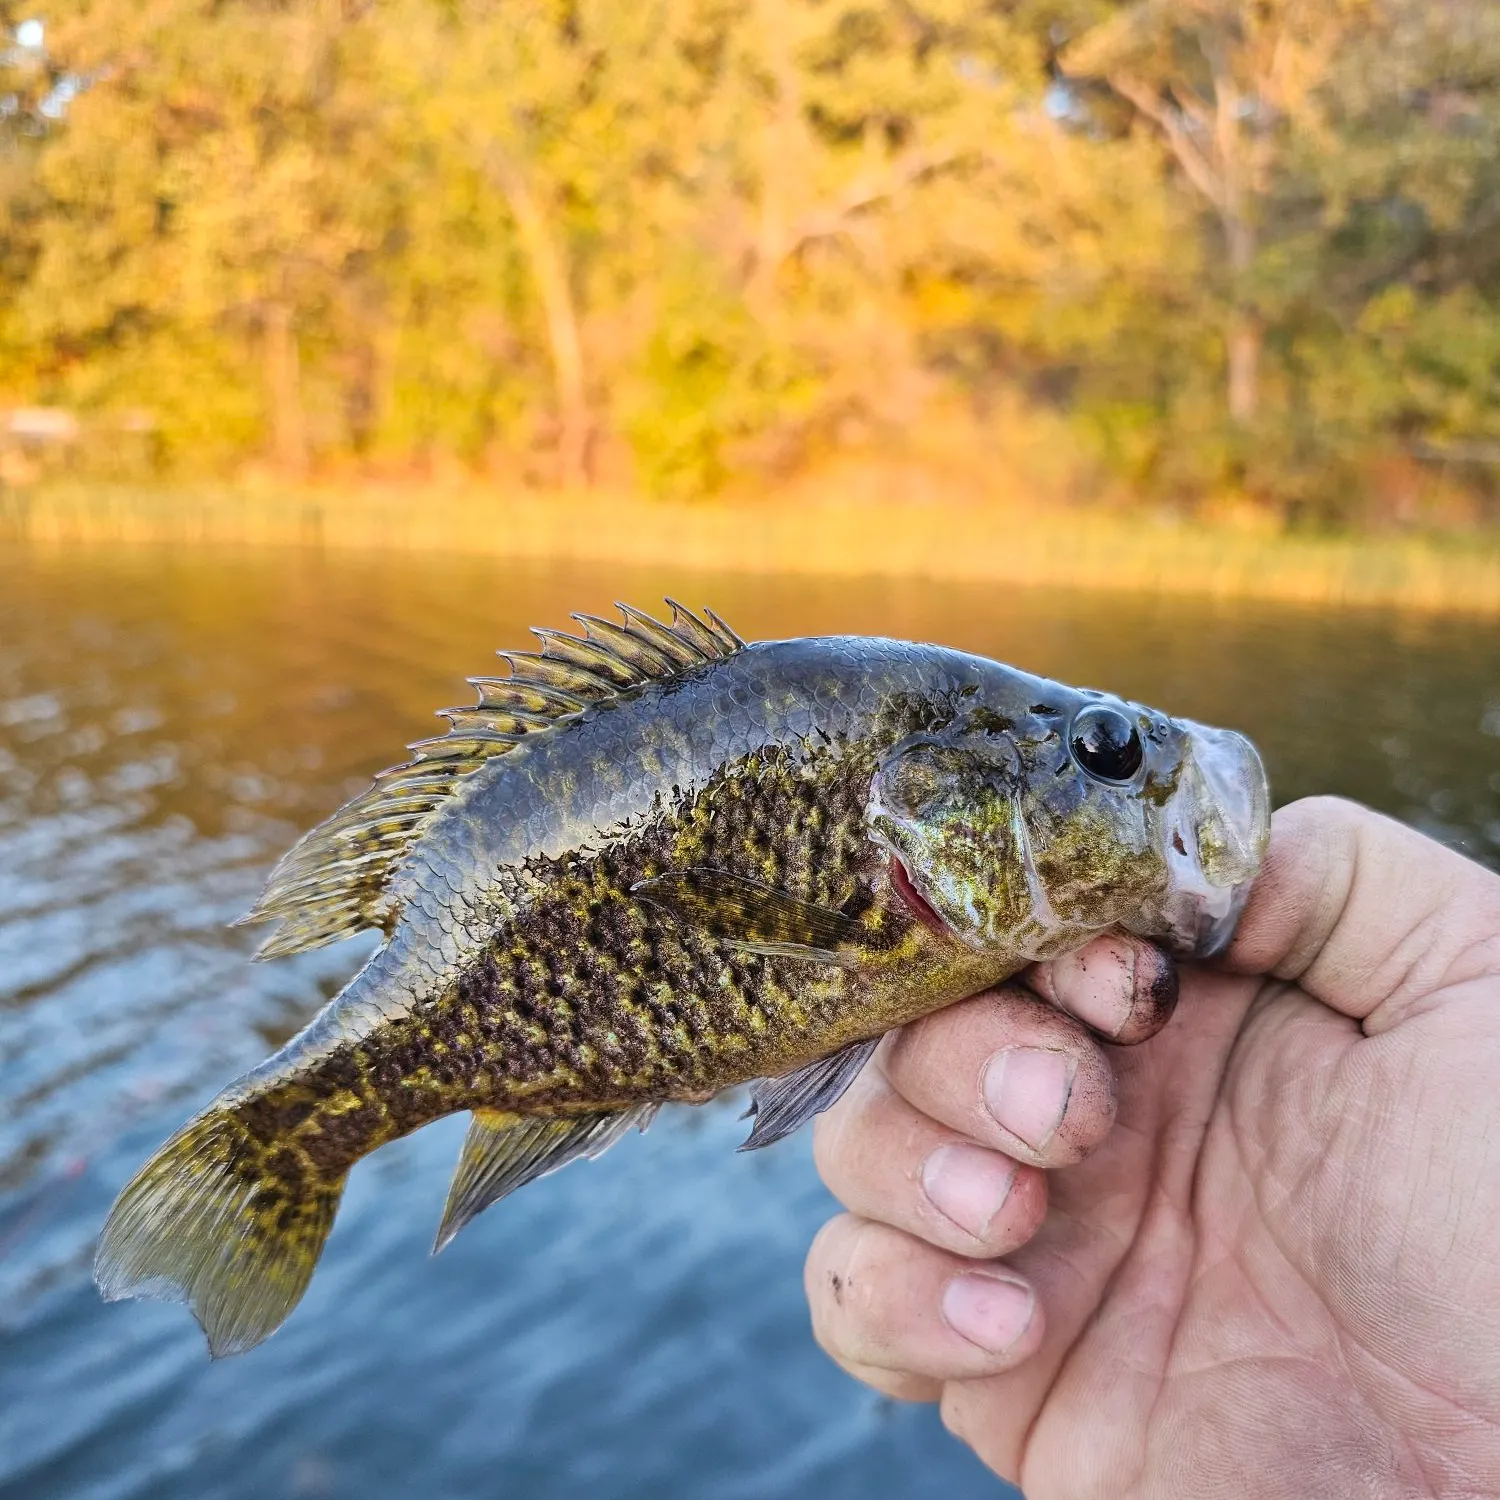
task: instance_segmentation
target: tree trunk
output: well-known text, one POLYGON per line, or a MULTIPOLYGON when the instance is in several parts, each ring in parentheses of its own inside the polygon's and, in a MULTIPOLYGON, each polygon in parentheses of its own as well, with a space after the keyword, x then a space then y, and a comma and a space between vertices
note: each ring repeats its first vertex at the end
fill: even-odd
POLYGON ((1257 320, 1239 310, 1234 310, 1231 315, 1227 336, 1227 396, 1229 416, 1237 425, 1247 425, 1254 420, 1258 407, 1258 378, 1261 330, 1257 320))
POLYGON ((263 351, 271 424, 272 452, 277 466, 289 474, 300 475, 306 472, 308 459, 305 424, 300 387, 300 361, 292 311, 284 302, 272 302, 265 310, 262 327, 263 351))
POLYGON ((790 21, 785 0, 759 0, 756 9, 764 60, 774 81, 775 97, 759 136, 760 182, 753 265, 747 295, 750 304, 764 312, 774 302, 774 281, 790 242, 792 216, 791 187, 805 163, 802 150, 801 109, 797 77, 789 50, 790 21))
POLYGON ((593 423, 588 401, 580 329, 565 256, 523 173, 502 149, 492 146, 486 157, 509 206, 541 300, 554 374, 559 420, 558 457, 561 483, 568 486, 588 487, 592 476, 593 423))
POLYGON ((1231 303, 1226 332, 1227 400, 1229 418, 1237 425, 1247 425, 1254 420, 1258 407, 1258 383, 1262 330, 1258 317, 1248 305, 1245 283, 1254 260, 1256 246, 1253 228, 1236 212, 1225 215, 1231 275, 1231 303))

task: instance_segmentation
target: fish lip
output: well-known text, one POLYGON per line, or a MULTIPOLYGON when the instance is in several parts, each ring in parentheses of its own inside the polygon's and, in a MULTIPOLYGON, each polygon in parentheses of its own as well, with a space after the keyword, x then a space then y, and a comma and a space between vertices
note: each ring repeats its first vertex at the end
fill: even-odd
POLYGON ((913 915, 927 928, 945 937, 956 938, 956 934, 941 914, 920 889, 901 857, 893 852, 889 856, 889 876, 892 887, 913 915))
POLYGON ((1202 960, 1214 958, 1222 954, 1230 945, 1247 901, 1253 880, 1246 880, 1232 888, 1228 904, 1223 912, 1216 914, 1205 911, 1200 912, 1194 940, 1187 956, 1202 960))
POLYGON ((1142 933, 1160 943, 1176 958, 1195 961, 1205 961, 1221 956, 1233 941, 1254 880, 1248 879, 1232 887, 1219 887, 1208 900, 1200 894, 1191 900, 1179 902, 1176 912, 1170 913, 1165 927, 1142 933))
POLYGON ((1167 905, 1167 943, 1174 955, 1202 961, 1222 954, 1231 944, 1269 837, 1270 797, 1264 766, 1253 744, 1238 733, 1184 721, 1191 749, 1183 781, 1167 808, 1167 830, 1171 835, 1168 858, 1173 870, 1172 888, 1167 905), (1200 802, 1215 808, 1221 841, 1215 866, 1206 859, 1202 839, 1204 823, 1198 814, 1200 802))

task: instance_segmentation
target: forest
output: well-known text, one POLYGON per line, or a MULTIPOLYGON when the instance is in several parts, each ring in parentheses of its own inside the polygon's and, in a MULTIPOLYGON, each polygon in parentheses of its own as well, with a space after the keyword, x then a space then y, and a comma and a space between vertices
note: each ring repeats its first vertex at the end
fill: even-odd
POLYGON ((470 474, 505 485, 743 498, 849 463, 926 466, 982 497, 1210 510, 1227 505, 1310 526, 1447 526, 1500 520, 1500 7, 1458 0, 348 0, 0 0, 0 413, 64 412, 68 466, 109 476, 470 474))

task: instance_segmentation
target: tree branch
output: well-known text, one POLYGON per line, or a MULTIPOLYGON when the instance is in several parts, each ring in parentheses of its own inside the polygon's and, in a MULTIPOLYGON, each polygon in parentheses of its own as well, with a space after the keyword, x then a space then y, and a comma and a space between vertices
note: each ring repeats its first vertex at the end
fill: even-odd
POLYGON ((563 482, 581 487, 588 484, 592 419, 588 399, 579 319, 571 288, 566 247, 552 227, 523 170, 496 140, 480 151, 481 166, 509 205, 541 301, 556 385, 561 430, 559 444, 563 482))
POLYGON ((1137 110, 1157 125, 1186 176, 1211 204, 1223 214, 1226 207, 1225 184, 1210 160, 1185 129, 1178 111, 1166 106, 1148 88, 1126 75, 1110 74, 1105 81, 1137 110))
POLYGON ((848 220, 896 195, 926 178, 933 176, 972 156, 971 150, 955 151, 935 156, 923 150, 915 150, 890 165, 884 180, 874 184, 867 179, 852 185, 836 203, 806 216, 789 237, 781 258, 783 263, 797 255, 808 245, 818 240, 833 238, 845 232, 848 220))

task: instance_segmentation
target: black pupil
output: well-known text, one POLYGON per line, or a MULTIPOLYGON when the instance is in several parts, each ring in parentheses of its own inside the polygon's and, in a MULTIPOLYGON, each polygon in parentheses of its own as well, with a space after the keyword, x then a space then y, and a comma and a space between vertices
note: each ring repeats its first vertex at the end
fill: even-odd
POLYGON ((1108 781, 1126 781, 1134 775, 1142 763, 1142 746, 1134 724, 1124 713, 1110 707, 1092 706, 1081 711, 1074 720, 1071 737, 1072 751, 1079 764, 1092 775, 1108 781))

